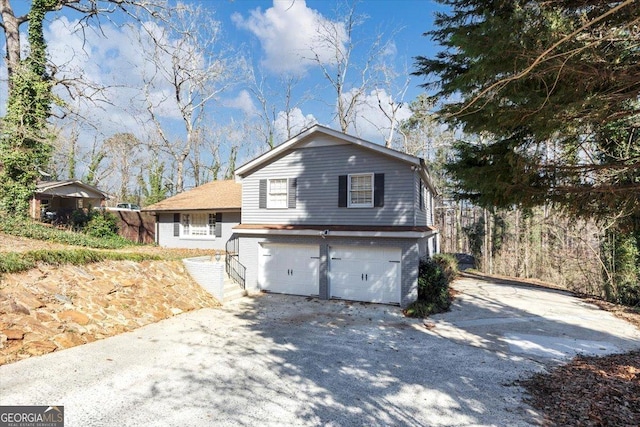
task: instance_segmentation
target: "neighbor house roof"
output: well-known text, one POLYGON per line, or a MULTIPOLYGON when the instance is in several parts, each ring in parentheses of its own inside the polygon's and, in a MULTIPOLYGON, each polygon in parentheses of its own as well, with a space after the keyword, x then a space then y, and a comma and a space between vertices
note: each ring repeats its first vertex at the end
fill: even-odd
POLYGON ((237 183, 233 180, 224 180, 222 181, 213 181, 194 188, 149 206, 142 209, 144 211, 178 211, 201 210, 239 210, 241 207, 241 184, 237 183))
POLYGON ((327 127, 316 124, 304 130, 300 133, 292 138, 260 156, 246 163, 235 170, 235 174, 240 177, 244 177, 252 172, 257 168, 271 161, 279 156, 283 153, 296 147, 304 143, 308 137, 314 134, 323 134, 358 146, 399 160, 410 164, 419 171, 424 181, 430 188, 434 194, 438 193, 432 182, 428 171, 423 159, 367 141, 327 127))
POLYGON ((95 198, 109 198, 108 194, 97 188, 77 180, 62 180, 60 181, 41 181, 37 183, 35 193, 53 196, 70 197, 95 198))

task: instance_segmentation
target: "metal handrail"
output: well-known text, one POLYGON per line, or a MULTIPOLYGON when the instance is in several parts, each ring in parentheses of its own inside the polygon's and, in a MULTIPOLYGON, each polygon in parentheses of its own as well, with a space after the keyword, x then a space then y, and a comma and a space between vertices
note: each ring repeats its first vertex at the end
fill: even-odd
POLYGON ((246 267, 240 263, 238 259, 238 255, 232 255, 228 254, 225 258, 226 270, 228 276, 233 280, 240 285, 244 291, 245 288, 246 267))
POLYGON ((225 265, 227 275, 233 280, 241 286, 244 291, 245 287, 246 268, 243 264, 239 262, 239 241, 237 237, 231 239, 226 242, 225 265))

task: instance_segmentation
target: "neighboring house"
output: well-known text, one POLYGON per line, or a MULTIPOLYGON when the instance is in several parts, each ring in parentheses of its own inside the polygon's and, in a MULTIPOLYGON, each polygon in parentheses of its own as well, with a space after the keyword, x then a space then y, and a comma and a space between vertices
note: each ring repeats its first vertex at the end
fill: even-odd
POLYGON ((436 193, 423 160, 322 126, 316 125, 237 169, 236 176, 242 185, 241 223, 234 227, 233 246, 239 260, 246 268, 245 288, 292 294, 318 296, 323 299, 336 298, 351 300, 407 305, 417 299, 418 259, 438 251, 438 234, 433 225, 433 198, 436 193))
POLYGON ((108 198, 108 194, 95 187, 85 184, 78 180, 64 180, 62 181, 42 181, 37 183, 35 192, 30 202, 30 216, 35 219, 53 219, 60 218, 77 209, 88 209, 92 207, 101 207, 108 198))
POLYGON ((226 242, 230 239, 233 227, 240 223, 241 196, 242 186, 233 180, 214 181, 189 190, 142 209, 143 212, 152 212, 156 217, 156 227, 155 231, 156 243, 162 247, 175 248, 195 248, 224 250, 226 242))

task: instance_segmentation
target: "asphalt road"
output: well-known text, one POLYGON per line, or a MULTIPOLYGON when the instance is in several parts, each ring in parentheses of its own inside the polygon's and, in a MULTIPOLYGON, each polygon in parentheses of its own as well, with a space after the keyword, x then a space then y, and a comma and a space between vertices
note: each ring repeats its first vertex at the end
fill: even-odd
POLYGON ((603 354, 640 348, 640 332, 630 325, 568 294, 547 290, 464 279, 454 285, 460 292, 452 311, 429 320, 426 328, 422 320, 404 318, 397 307, 267 294, 244 299, 221 309, 205 309, 185 314, 105 340, 0 367, 0 405, 64 405, 66 426, 275 426, 288 425, 370 426, 405 425, 434 426, 535 425, 539 416, 522 401, 522 390, 513 382, 580 353, 603 354))

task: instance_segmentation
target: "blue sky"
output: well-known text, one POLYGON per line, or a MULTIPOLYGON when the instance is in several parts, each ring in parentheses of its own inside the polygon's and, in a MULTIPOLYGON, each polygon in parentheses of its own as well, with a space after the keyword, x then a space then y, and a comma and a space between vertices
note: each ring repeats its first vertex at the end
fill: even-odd
MULTIPOLYGON (((217 43, 218 54, 244 59, 254 75, 260 75, 271 89, 269 101, 277 113, 283 107, 282 86, 277 85, 282 76, 295 75, 298 81, 292 93, 292 101, 295 107, 291 117, 297 130, 316 122, 335 128, 340 128, 334 119, 336 95, 329 87, 320 66, 306 60, 311 52, 318 53, 326 69, 333 73, 331 60, 323 57, 323 48, 313 41, 317 25, 336 24, 336 8, 347 3, 341 0, 201 0, 187 2, 213 13, 220 26, 217 43)), ((117 16, 102 20, 100 28, 89 20, 91 27, 78 31, 78 15, 64 9, 60 12, 49 14, 45 29, 51 59, 67 77, 80 76, 84 79, 109 88, 103 92, 104 102, 68 101, 87 121, 78 131, 87 151, 91 142, 104 139, 117 132, 133 132, 142 139, 148 138, 140 92, 143 80, 140 74, 149 68, 141 60, 140 47, 133 41, 141 31, 138 24, 123 26, 124 20, 117 16)), ((381 143, 385 137, 379 105, 380 99, 399 106, 397 118, 406 119, 409 113, 407 106, 423 89, 419 87, 423 80, 408 75, 413 70, 414 56, 432 56, 438 48, 423 33, 432 28, 435 10, 443 10, 442 6, 431 0, 363 0, 356 4, 356 13, 363 18, 362 24, 355 27, 351 40, 344 38, 339 43, 355 44, 347 81, 347 92, 359 85, 359 71, 368 56, 369 48, 376 36, 381 34, 386 47, 375 60, 376 64, 393 70, 396 74, 394 81, 368 87, 357 113, 357 125, 351 132, 371 141, 381 143)), ((207 108, 207 124, 212 129, 221 129, 230 123, 239 128, 257 120, 259 105, 246 79, 240 77, 214 97, 207 108)), ((183 138, 175 104, 168 102, 158 110, 172 138, 183 138)), ((240 153, 240 160, 265 150, 265 146, 255 146, 240 153)), ((157 85, 156 99, 170 92, 170 88, 157 85)), ((25 2, 13 0, 16 12, 25 7, 25 2)), ((71 131, 68 123, 58 123, 65 133, 71 131)), ((6 81, 3 85, 0 99, 6 98, 6 81)), ((251 139, 256 136, 246 135, 237 138, 251 139)), ((0 80, 6 80, 6 75, 0 75, 0 80)), ((0 105, 0 114, 6 106, 0 105)))
MULTIPOLYGON (((432 28, 435 10, 443 10, 442 6, 431 0, 364 0, 356 4, 356 12, 364 17, 364 23, 356 28, 354 35, 357 43, 361 43, 357 48, 357 53, 364 54, 362 51, 374 36, 381 33, 384 39, 392 42, 396 50, 395 54, 385 59, 391 63, 402 76, 400 80, 411 78, 404 101, 410 101, 424 90, 418 86, 424 81, 420 78, 407 75, 406 71, 413 72, 414 57, 419 55, 428 56, 436 53, 436 47, 428 37, 422 34, 432 28)), ((228 34, 232 42, 238 45, 246 44, 255 64, 269 62, 269 56, 265 49, 264 41, 257 35, 228 17, 239 16, 246 21, 256 15, 268 21, 267 15, 274 10, 274 1, 238 0, 236 1, 205 1, 200 3, 214 6, 218 16, 229 30, 228 34)), ((302 2, 298 3, 328 19, 335 18, 336 5, 341 3, 330 0, 309 0, 302 2)), ((317 70, 310 66, 305 75, 308 85, 323 84, 317 70)), ((323 117, 319 107, 309 113, 323 117)), ((295 21, 296 11, 289 9, 291 20, 295 21)), ((292 0, 286 0, 282 3, 291 5, 292 0)), ((363 61, 362 56, 353 62, 363 61)), ((277 71, 271 75, 277 75, 277 71)), ((283 36, 287 33, 283 31, 283 36)))

